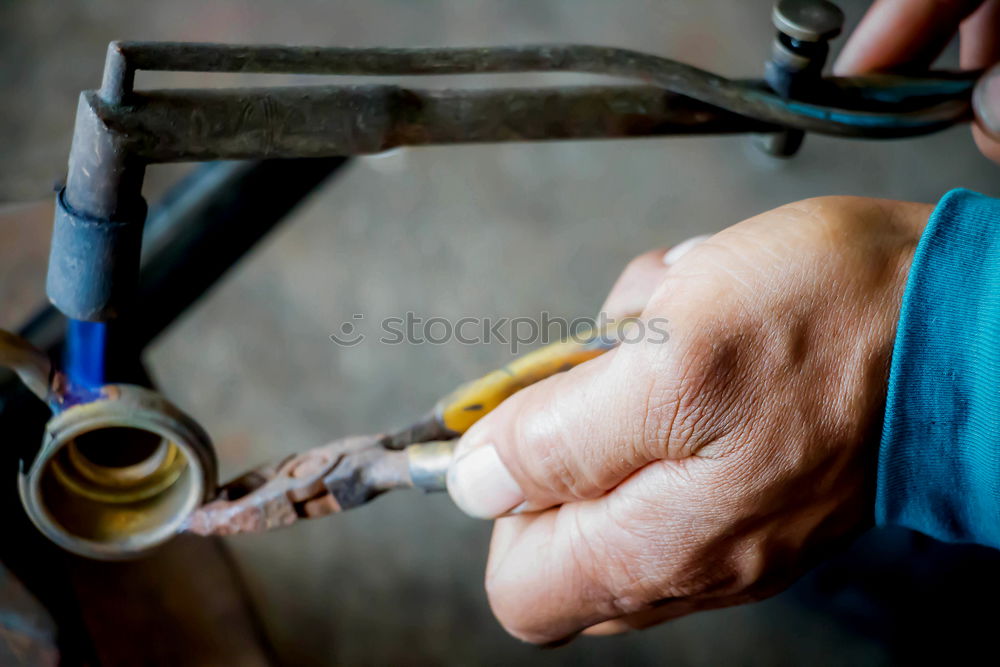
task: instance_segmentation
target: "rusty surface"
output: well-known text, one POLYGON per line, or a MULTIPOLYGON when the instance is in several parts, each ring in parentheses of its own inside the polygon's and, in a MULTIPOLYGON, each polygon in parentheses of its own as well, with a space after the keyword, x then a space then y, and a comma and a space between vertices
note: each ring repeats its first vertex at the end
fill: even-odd
POLYGON ((268 531, 290 525, 302 518, 314 518, 341 511, 341 504, 330 493, 324 479, 337 469, 353 474, 360 494, 381 486, 386 490, 391 484, 402 485, 406 483, 405 477, 386 475, 392 469, 382 465, 382 459, 400 453, 387 450, 380 445, 383 435, 346 437, 287 458, 279 463, 266 465, 248 472, 223 487, 217 499, 196 510, 189 518, 183 530, 202 535, 227 535, 239 533, 268 531))
POLYGON ((925 78, 879 77, 819 82, 808 98, 790 102, 771 92, 763 82, 731 80, 673 60, 625 49, 580 45, 563 45, 422 49, 307 47, 150 42, 121 42, 110 44, 102 89, 81 96, 66 188, 66 204, 71 211, 94 220, 134 220, 144 210, 139 194, 145 165, 151 162, 250 157, 299 157, 345 155, 379 151, 397 145, 467 142, 637 136, 684 133, 779 131, 781 126, 836 135, 886 138, 926 134, 967 118, 975 73, 934 73, 925 78), (618 86, 471 91, 418 91, 389 86, 359 87, 306 87, 137 93, 131 90, 136 70, 374 75, 463 74, 526 72, 576 72, 615 76, 656 86, 645 90, 618 86))
MULTIPOLYGON (((109 47, 101 96, 111 104, 129 104, 136 70, 326 74, 384 76, 478 74, 529 72, 572 72, 614 76, 640 81, 752 119, 826 133, 865 136, 905 136, 939 124, 959 121, 968 110, 973 78, 962 76, 958 84, 925 100, 924 108, 906 112, 872 98, 860 107, 857 100, 821 98, 822 87, 815 88, 818 101, 804 96, 793 106, 763 86, 732 80, 671 59, 621 48, 576 44, 554 44, 457 48, 363 48, 163 42, 114 42, 109 47)), ((868 85, 877 89, 877 81, 868 85)))
MULTIPOLYGON (((150 91, 132 94, 130 105, 109 105, 97 92, 84 93, 79 113, 93 116, 100 127, 110 129, 118 142, 115 148, 147 162, 372 154, 401 146, 440 144, 611 138, 698 134, 718 134, 777 131, 774 125, 719 109, 698 101, 655 88, 636 86, 581 86, 546 89, 423 90, 381 85, 303 87, 150 91)), ((70 203, 81 199, 73 185, 66 194, 70 203)))
POLYGON ((442 480, 448 462, 440 456, 431 457, 426 445, 417 445, 425 454, 387 448, 385 434, 368 436, 351 436, 289 457, 278 463, 266 465, 247 472, 224 486, 216 499, 195 511, 187 521, 184 531, 200 535, 226 535, 273 530, 294 524, 299 520, 323 517, 362 505, 387 491, 418 486, 427 490, 443 490, 442 483, 430 484, 424 479, 415 484, 413 470, 429 479, 425 469, 433 462, 438 466, 437 474, 442 480))

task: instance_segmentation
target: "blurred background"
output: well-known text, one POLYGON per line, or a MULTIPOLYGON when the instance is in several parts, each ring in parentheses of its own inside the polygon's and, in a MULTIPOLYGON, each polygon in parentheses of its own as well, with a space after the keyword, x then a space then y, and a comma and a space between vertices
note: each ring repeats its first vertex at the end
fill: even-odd
MULTIPOLYGON (((382 345, 373 339, 346 349, 328 337, 361 313, 360 330, 371 335, 384 317, 526 317, 592 315, 626 261, 640 252, 724 227, 783 203, 817 195, 850 194, 932 202, 957 185, 1000 196, 1000 170, 977 153, 964 127, 930 137, 882 144, 809 137, 801 154, 787 163, 764 157, 739 137, 420 148, 357 159, 309 199, 148 350, 149 369, 162 391, 206 426, 219 450, 223 479, 265 461, 345 435, 403 425, 429 408, 441 393, 511 358, 507 345, 382 345)), ((255 632, 262 661, 288 665, 475 664, 880 665, 975 645, 989 637, 978 602, 995 593, 996 558, 979 550, 946 548, 904 533, 873 533, 790 592, 749 607, 700 614, 647 632, 611 639, 582 639, 552 651, 525 646, 505 635, 491 616, 481 584, 491 526, 463 517, 446 498, 399 494, 349 514, 265 535, 228 538, 229 568, 239 577, 251 615, 249 625, 229 622, 225 611, 203 613, 204 631, 217 637, 255 632)), ((226 0, 1 0, 0 19, 0 328, 16 329, 42 302, 53 185, 63 179, 78 92, 99 85, 106 44, 112 39, 218 41, 358 46, 475 45, 553 41, 615 45, 668 56, 729 76, 760 76, 772 34, 767 0, 288 0, 281 2, 226 0)), ((156 619, 190 613, 186 606, 153 604, 139 630, 104 605, 105 642, 169 643, 156 619)), ((94 630, 59 628, 19 587, 37 642, 62 645, 66 663, 94 630)), ((226 86, 248 83, 248 76, 141 74, 137 87, 226 86)), ((517 76, 473 79, 469 85, 520 85, 589 81, 585 76, 517 76)), ((191 166, 150 167, 145 194, 151 203, 191 166)), ((94 663, 128 664, 105 645, 87 648, 94 663)), ((868 3, 840 0, 853 26, 868 3)), ((193 608, 212 608, 210 585, 189 600, 193 608)), ((302 82, 302 77, 252 77, 263 84, 302 82)), ((193 559, 174 574, 202 567, 193 559)), ((3 592, 18 586, 8 574, 3 592)))

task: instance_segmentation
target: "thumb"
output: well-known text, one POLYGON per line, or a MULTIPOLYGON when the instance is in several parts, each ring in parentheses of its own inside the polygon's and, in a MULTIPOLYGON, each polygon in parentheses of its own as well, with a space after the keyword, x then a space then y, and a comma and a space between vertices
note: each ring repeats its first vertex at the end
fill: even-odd
POLYGON ((980 79, 975 89, 973 97, 973 103, 977 124, 975 131, 976 142, 982 152, 989 158, 1000 163, 1000 63, 987 71, 980 79))
POLYGON ((459 443, 448 477, 448 489, 454 502, 466 513, 477 518, 492 518, 512 512, 535 511, 567 502, 602 496, 636 470, 661 457, 665 448, 652 444, 645 434, 649 392, 644 386, 653 373, 630 373, 632 350, 620 349, 519 391, 474 425, 459 443))

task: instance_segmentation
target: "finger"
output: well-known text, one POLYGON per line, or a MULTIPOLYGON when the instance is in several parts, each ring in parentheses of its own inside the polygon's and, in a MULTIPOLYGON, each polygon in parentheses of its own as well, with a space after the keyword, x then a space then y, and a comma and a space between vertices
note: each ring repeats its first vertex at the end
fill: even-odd
MULTIPOLYGON (((695 457, 684 462, 662 461, 645 466, 612 493, 595 500, 577 502, 536 514, 505 517, 496 521, 487 569, 486 586, 493 613, 508 632, 525 641, 543 644, 566 639, 583 630, 612 619, 621 619, 624 624, 636 623, 642 615, 655 613, 659 619, 674 618, 707 606, 725 605, 724 598, 704 600, 687 597, 691 578, 701 582, 709 575, 698 570, 703 560, 688 553, 695 536, 707 520, 703 487, 698 482, 712 463, 695 457)), ((614 631, 615 624, 601 628, 614 631)))
POLYGON ((536 510, 564 502, 600 496, 635 470, 662 455, 643 438, 643 414, 647 399, 642 395, 643 373, 629 373, 623 354, 606 355, 521 390, 473 426, 460 441, 448 477, 448 489, 455 503, 469 515, 480 518, 495 518, 517 508, 536 510))
POLYGON ((976 113, 976 124, 973 128, 973 133, 977 146, 986 157, 1000 164, 1000 65, 992 67, 977 85, 974 95, 974 106, 976 113))
POLYGON ((1000 0, 988 0, 963 24, 961 30, 961 63, 963 68, 974 69, 991 67, 977 84, 973 99, 977 122, 973 127, 973 135, 977 145, 983 154, 991 160, 1000 163, 1000 64, 1000 20, 1000 0))
MULTIPOLYGON (((648 462, 668 456, 673 444, 661 426, 674 424, 683 403, 676 395, 683 345, 665 345, 675 339, 665 316, 651 316, 637 320, 617 350, 519 391, 478 422, 461 438, 446 480, 452 500, 470 516, 487 519, 515 512, 537 511, 566 502, 599 497, 648 462)), ((703 240, 695 239, 666 254, 669 262, 677 261, 703 240)), ((654 295, 668 288, 663 280, 653 290, 654 295)), ((694 434, 687 431, 685 437, 693 442, 694 434)))
POLYGON ((986 68, 1000 61, 1000 0, 987 0, 961 24, 960 33, 960 64, 963 69, 979 69, 986 68))
POLYGON ((595 637, 612 636, 623 634, 628 632, 634 629, 629 624, 619 619, 612 619, 592 626, 581 632, 582 635, 595 637))
POLYGON ((671 248, 663 248, 651 251, 638 256, 630 262, 615 283, 601 308, 601 312, 612 320, 630 316, 640 312, 645 308, 647 302, 664 278, 670 266, 675 263, 691 249, 706 239, 709 235, 700 235, 686 240, 671 248))
POLYGON ((744 600, 738 596, 724 596, 717 598, 700 598, 696 600, 688 600, 676 599, 666 603, 654 604, 652 608, 599 623, 584 630, 580 634, 588 636, 611 636, 624 634, 636 630, 644 630, 682 617, 695 612, 732 606, 741 602, 751 601, 751 598, 744 600))
POLYGON ((616 320, 642 311, 653 292, 666 275, 668 265, 665 260, 669 248, 661 248, 644 253, 630 261, 612 287, 600 311, 611 320, 616 320))
POLYGON ((982 0, 877 0, 868 11, 844 48, 834 67, 836 75, 850 75, 876 71, 921 70, 929 66, 958 31, 962 21, 983 4, 982 0))
POLYGON ((691 604, 685 605, 678 600, 667 607, 657 607, 600 623, 584 630, 580 633, 587 636, 611 636, 623 634, 636 630, 643 630, 675 619, 697 610, 704 610, 708 605, 699 603, 696 608, 691 604))

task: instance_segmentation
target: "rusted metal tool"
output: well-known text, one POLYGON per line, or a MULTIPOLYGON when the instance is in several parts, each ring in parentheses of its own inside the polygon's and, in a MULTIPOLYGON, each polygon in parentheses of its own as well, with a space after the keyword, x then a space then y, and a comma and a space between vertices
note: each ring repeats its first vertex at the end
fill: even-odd
POLYGON ((300 519, 317 518, 363 505, 386 491, 407 488, 440 491, 446 489, 446 475, 458 437, 508 397, 527 386, 596 357, 617 346, 637 320, 627 319, 538 349, 478 379, 462 385, 438 401, 433 410, 415 424, 394 433, 340 439, 249 472, 224 486, 217 498, 194 512, 185 525, 185 531, 204 535, 262 532, 293 524, 300 519))
POLYGON ((441 144, 746 133, 772 135, 767 151, 789 157, 801 143, 804 131, 851 138, 890 139, 930 134, 971 118, 971 95, 979 72, 929 72, 920 78, 882 75, 850 78, 821 76, 830 38, 838 33, 844 16, 827 0, 779 0, 772 17, 778 33, 764 80, 730 79, 678 61, 626 49, 584 45, 553 45, 410 49, 132 42, 114 42, 109 47, 101 89, 81 93, 65 188, 58 194, 46 292, 54 305, 70 318, 92 321, 112 320, 126 310, 136 283, 146 205, 140 193, 146 165, 167 162, 268 158, 350 156, 376 153, 396 147, 441 144), (137 71, 249 72, 378 76, 445 75, 531 72, 572 72, 617 77, 633 85, 544 86, 539 88, 421 89, 391 85, 323 85, 229 89, 135 90, 137 71))

